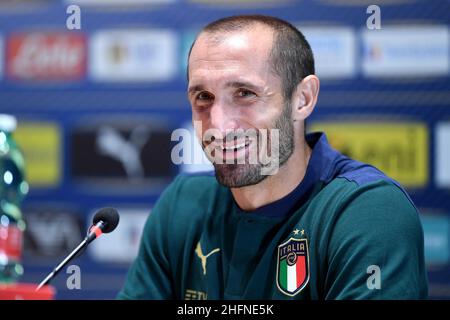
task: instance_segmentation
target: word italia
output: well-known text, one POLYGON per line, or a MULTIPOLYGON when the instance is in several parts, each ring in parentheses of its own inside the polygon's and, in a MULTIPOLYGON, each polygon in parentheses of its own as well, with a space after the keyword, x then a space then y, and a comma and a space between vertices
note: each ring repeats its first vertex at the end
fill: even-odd
POLYGON ((304 255, 305 253, 305 243, 301 242, 302 243, 296 243, 290 244, 281 248, 280 249, 280 256, 283 257, 287 255, 292 252, 294 252, 297 254, 304 255))

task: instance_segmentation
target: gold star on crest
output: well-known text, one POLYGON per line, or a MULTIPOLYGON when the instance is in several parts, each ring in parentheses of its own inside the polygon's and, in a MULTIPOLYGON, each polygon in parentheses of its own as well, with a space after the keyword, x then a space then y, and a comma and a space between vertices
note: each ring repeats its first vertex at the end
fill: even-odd
POLYGON ((294 235, 298 235, 300 231, 301 230, 296 229, 293 231, 294 235))

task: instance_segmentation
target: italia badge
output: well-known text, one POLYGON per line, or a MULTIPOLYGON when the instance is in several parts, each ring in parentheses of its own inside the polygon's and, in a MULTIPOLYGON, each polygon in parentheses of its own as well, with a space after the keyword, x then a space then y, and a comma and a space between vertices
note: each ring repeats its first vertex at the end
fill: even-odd
POLYGON ((309 261, 308 244, 307 239, 300 239, 290 238, 290 239, 278 246, 277 280, 278 289, 283 293, 289 296, 294 296, 300 292, 307 284, 309 280, 309 261))

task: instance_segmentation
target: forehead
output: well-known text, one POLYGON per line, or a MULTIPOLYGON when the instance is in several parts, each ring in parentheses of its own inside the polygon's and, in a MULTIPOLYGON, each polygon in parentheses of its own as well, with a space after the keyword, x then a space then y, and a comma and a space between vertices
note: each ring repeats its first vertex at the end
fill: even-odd
POLYGON ((273 34, 272 30, 265 26, 259 25, 253 25, 241 30, 227 32, 203 33, 199 35, 193 48, 189 60, 189 75, 190 81, 207 76, 211 78, 214 74, 219 73, 223 75, 237 71, 240 72, 246 71, 258 75, 266 74, 270 68, 268 61, 272 47, 273 39, 273 34))

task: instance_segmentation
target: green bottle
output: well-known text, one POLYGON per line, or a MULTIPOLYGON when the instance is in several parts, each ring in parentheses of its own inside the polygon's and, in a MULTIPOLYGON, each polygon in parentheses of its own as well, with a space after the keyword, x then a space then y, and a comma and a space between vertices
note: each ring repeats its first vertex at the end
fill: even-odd
POLYGON ((25 230, 25 223, 22 216, 21 205, 28 191, 28 185, 25 179, 25 168, 24 159, 21 151, 13 139, 13 133, 16 128, 17 122, 14 116, 4 114, 0 114, 0 283, 9 283, 17 281, 23 273, 23 268, 21 263, 23 244, 23 234, 25 230))

